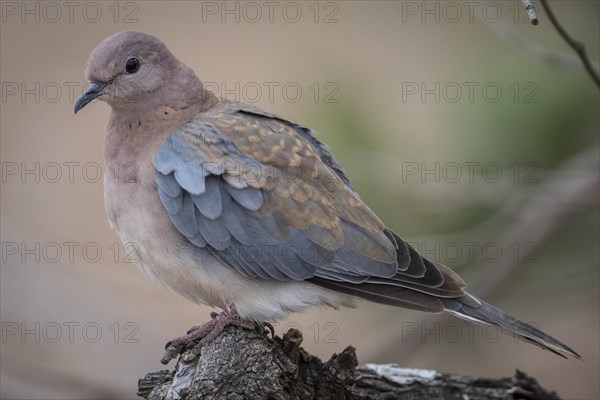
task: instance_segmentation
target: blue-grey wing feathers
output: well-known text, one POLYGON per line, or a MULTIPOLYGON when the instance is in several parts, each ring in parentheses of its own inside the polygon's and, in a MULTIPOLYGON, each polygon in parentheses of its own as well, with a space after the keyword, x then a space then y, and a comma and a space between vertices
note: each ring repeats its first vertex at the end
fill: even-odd
POLYGON ((312 279, 354 285, 367 282, 372 287, 386 285, 398 289, 384 289, 404 293, 399 288, 443 296, 463 294, 460 280, 453 279, 424 259, 396 235, 380 224, 374 215, 365 207, 351 188, 349 181, 324 144, 317 140, 310 130, 291 123, 285 128, 285 120, 277 119, 274 126, 270 114, 261 114, 245 109, 246 127, 255 130, 236 142, 224 134, 211 122, 194 120, 178 129, 160 146, 155 156, 156 181, 160 198, 174 226, 194 245, 216 256, 245 276, 281 280, 303 280, 312 279), (299 159, 295 165, 302 173, 303 168, 311 174, 330 167, 343 186, 333 186, 334 193, 323 193, 329 189, 317 177, 302 175, 294 182, 276 176, 276 172, 286 167, 273 149, 252 147, 264 134, 273 135, 278 128, 282 130, 280 142, 275 135, 266 140, 282 147, 279 151, 285 151, 291 146, 304 151, 309 160, 311 145, 324 167, 318 167, 299 159), (284 128, 296 133, 297 137, 286 136, 284 128), (255 156, 274 163, 269 165, 257 160, 255 156), (247 170, 253 171, 252 179, 243 172, 247 170), (287 186, 283 193, 277 185, 287 186))

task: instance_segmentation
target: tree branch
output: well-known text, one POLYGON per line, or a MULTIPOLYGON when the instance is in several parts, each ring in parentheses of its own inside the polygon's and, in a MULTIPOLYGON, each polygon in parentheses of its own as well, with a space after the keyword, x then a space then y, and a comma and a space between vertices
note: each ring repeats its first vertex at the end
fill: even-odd
POLYGON ((600 76, 593 66, 588 56, 583 43, 576 40, 570 36, 557 19, 547 0, 540 0, 543 7, 552 23, 562 37, 575 51, 583 63, 587 72, 600 89, 600 76))
POLYGON ((180 357, 173 371, 165 370, 148 374, 138 382, 138 395, 148 400, 239 399, 299 400, 310 399, 377 400, 389 399, 434 400, 438 399, 455 400, 505 400, 559 400, 557 395, 540 387, 536 380, 517 370, 514 377, 500 378, 476 378, 427 370, 399 368, 395 365, 367 364, 357 368, 358 362, 354 348, 350 346, 324 363, 301 348, 302 336, 298 330, 291 329, 282 337, 269 338, 264 332, 228 327, 220 336, 197 352, 189 352, 180 357))

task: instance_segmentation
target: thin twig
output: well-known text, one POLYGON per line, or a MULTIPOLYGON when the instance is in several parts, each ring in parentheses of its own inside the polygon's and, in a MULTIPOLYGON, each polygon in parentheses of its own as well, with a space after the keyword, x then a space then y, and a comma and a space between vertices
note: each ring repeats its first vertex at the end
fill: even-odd
POLYGON ((559 22, 549 5, 547 0, 540 0, 543 7, 552 23, 559 33, 576 52, 583 63, 586 70, 599 88, 600 88, 600 75, 594 69, 585 49, 585 45, 582 43, 572 38, 559 22))

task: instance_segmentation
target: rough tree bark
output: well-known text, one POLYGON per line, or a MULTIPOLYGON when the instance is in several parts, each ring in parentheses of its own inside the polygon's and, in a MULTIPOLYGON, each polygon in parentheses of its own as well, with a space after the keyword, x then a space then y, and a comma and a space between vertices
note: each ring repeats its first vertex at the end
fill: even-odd
POLYGON ((229 326, 219 337, 198 351, 193 349, 181 354, 173 371, 164 370, 148 374, 138 382, 138 395, 148 400, 236 399, 303 400, 307 399, 382 400, 400 399, 421 400, 491 400, 517 399, 530 400, 558 400, 557 394, 541 388, 536 380, 517 370, 513 377, 499 378, 479 378, 443 373, 435 371, 400 368, 395 365, 367 364, 359 367, 354 348, 350 346, 324 363, 301 348, 302 337, 299 331, 292 329, 281 338, 272 338, 260 331, 249 331, 229 326))

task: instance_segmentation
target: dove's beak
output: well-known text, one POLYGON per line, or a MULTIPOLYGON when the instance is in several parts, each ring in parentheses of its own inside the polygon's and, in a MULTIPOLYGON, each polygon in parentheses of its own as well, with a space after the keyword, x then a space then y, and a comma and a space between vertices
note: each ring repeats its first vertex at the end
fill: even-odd
POLYGON ((74 107, 75 114, 93 100, 98 97, 104 94, 104 88, 109 84, 105 82, 89 82, 84 89, 83 93, 81 95, 77 100, 74 107))

